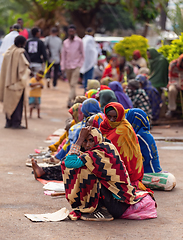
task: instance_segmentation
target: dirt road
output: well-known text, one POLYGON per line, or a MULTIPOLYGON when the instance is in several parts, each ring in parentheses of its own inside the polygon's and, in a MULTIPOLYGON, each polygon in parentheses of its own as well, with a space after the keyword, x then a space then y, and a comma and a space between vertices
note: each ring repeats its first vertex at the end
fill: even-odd
MULTIPOLYGON (((158 219, 140 221, 124 220, 115 220, 111 222, 86 222, 81 220, 74 222, 67 220, 61 222, 33 223, 23 216, 26 213, 39 213, 54 212, 65 206, 69 209, 71 208, 64 197, 53 199, 49 196, 43 195, 43 185, 35 180, 31 172, 31 168, 26 167, 25 164, 28 154, 33 152, 36 147, 49 145, 44 142, 47 137, 57 129, 64 127, 66 118, 70 115, 67 112, 66 104, 68 93, 68 83, 59 81, 59 90, 45 89, 43 91, 41 113, 42 119, 38 119, 34 111, 33 118, 29 120, 29 130, 20 130, 4 129, 5 120, 2 111, 2 105, 0 105, 0 173, 0 239, 4 240, 9 239, 19 239, 23 240, 36 239, 52 240, 69 239, 80 240, 87 239, 113 240, 116 239, 138 239, 136 240, 147 239, 161 240, 164 239, 183 239, 183 162, 183 143, 175 143, 159 142, 157 143, 159 151, 161 163, 163 170, 169 171, 175 175, 177 180, 177 186, 172 192, 164 192, 156 191, 155 196, 158 206, 157 210, 158 214, 158 219)), ((159 137, 165 136, 178 137, 183 137, 183 127, 175 126, 168 129, 158 127, 154 127, 152 131, 154 136, 159 137)), ((82 94, 83 90, 78 87, 78 93, 82 94)))

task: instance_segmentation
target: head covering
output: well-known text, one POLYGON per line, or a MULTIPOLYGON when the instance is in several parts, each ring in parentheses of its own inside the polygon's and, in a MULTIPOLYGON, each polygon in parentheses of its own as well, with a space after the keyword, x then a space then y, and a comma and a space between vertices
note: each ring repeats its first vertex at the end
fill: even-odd
POLYGON ((150 70, 150 76, 149 80, 152 84, 154 87, 158 88, 162 87, 166 87, 168 82, 168 68, 169 64, 166 58, 154 48, 150 48, 147 50, 149 53, 151 58, 149 58, 150 70))
POLYGON ((84 96, 76 96, 75 101, 74 99, 74 103, 83 103, 83 101, 84 101, 88 98, 84 96))
POLYGON ((92 126, 96 128, 99 128, 102 121, 104 120, 105 116, 103 113, 96 113, 98 114, 94 115, 94 117, 93 121, 92 126))
POLYGON ((73 117, 73 118, 75 121, 77 123, 83 120, 84 116, 81 110, 82 106, 82 105, 81 103, 77 103, 73 105, 68 111, 73 117))
POLYGON ((110 103, 105 106, 104 111, 105 117, 104 121, 100 124, 100 129, 103 135, 113 143, 117 149, 120 154, 122 160, 123 160, 129 174, 132 184, 136 181, 141 181, 143 177, 143 165, 141 152, 137 137, 131 125, 125 118, 125 112, 123 106, 119 103, 110 103), (116 110, 117 114, 117 118, 115 122, 111 122, 107 117, 106 113, 106 109, 110 107, 111 106, 116 110))
POLYGON ((146 113, 142 110, 138 108, 134 108, 132 109, 131 109, 127 112, 125 118, 126 116, 126 118, 130 123, 132 125, 135 132, 135 133, 139 133, 137 132, 142 129, 145 131, 149 131, 150 130, 150 126, 148 117, 146 113))
POLYGON ((111 102, 117 102, 117 99, 113 91, 111 90, 102 90, 101 92, 100 90, 99 97, 100 103, 102 111, 104 110, 105 105, 106 105, 111 102))
POLYGON ((93 136, 95 144, 95 145, 100 144, 103 142, 103 138, 102 134, 100 130, 96 128, 92 128, 91 132, 89 133, 93 136))
POLYGON ((135 74, 133 70, 133 66, 131 64, 127 63, 126 64, 126 68, 127 66, 129 70, 129 74, 128 72, 127 77, 128 81, 130 79, 134 79, 136 75, 135 74))
POLYGON ((150 84, 151 85, 150 81, 149 83, 147 77, 145 75, 141 74, 140 74, 136 76, 135 80, 139 81, 142 85, 142 87, 143 89, 150 84))
POLYGON ((109 86, 109 83, 113 81, 113 79, 109 77, 104 77, 106 78, 102 78, 101 81, 101 85, 104 85, 109 86))
POLYGON ((87 83, 87 90, 94 89, 98 90, 96 89, 100 88, 100 82, 98 80, 92 79, 91 80, 89 79, 87 83))
POLYGON ((98 101, 95 99, 91 98, 86 100, 85 100, 82 105, 81 111, 82 111, 85 117, 88 117, 94 114, 96 114, 102 111, 100 110, 102 109, 100 109, 98 101))
POLYGON ((109 84, 109 88, 110 86, 111 90, 113 90, 118 101, 118 102, 122 104, 125 109, 132 108, 133 106, 133 105, 131 101, 127 95, 123 92, 123 88, 119 82, 115 81, 114 81, 110 83, 109 84))
POLYGON ((109 87, 106 85, 101 85, 100 88, 100 90, 108 90, 106 89, 111 90, 110 87, 109 87))
POLYGON ((96 98, 96 94, 100 92, 99 91, 95 89, 91 89, 85 93, 85 96, 88 98, 96 98))
POLYGON ((139 50, 135 50, 133 53, 133 56, 136 56, 138 59, 141 58, 141 54, 139 50))

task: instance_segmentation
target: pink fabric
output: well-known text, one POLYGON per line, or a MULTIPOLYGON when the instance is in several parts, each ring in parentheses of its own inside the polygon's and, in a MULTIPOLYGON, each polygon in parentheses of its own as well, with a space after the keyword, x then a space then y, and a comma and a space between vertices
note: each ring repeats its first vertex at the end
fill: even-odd
POLYGON ((57 150, 57 153, 61 150, 64 144, 66 143, 67 139, 66 140, 65 138, 59 146, 57 150))
POLYGON ((73 40, 67 39, 63 42, 63 45, 61 55, 61 68, 62 70, 69 69, 74 69, 83 65, 84 60, 84 56, 83 43, 81 39, 79 37, 75 36, 73 40))
POLYGON ((134 205, 131 205, 120 218, 126 219, 141 220, 153 218, 157 218, 156 204, 155 202, 149 194, 148 194, 139 202, 134 205))

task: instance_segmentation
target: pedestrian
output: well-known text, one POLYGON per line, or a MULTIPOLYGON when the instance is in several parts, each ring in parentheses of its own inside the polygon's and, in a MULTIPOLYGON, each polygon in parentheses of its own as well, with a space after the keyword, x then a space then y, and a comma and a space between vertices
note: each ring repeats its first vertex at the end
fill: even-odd
POLYGON ((92 28, 90 28, 90 27, 86 29, 85 35, 83 39, 82 38, 84 50, 84 62, 80 70, 80 71, 83 75, 84 85, 84 90, 86 93, 87 89, 87 83, 88 79, 93 79, 94 67, 97 62, 98 53, 97 50, 95 41, 93 35, 94 37, 94 32, 92 28))
POLYGON ((12 46, 13 44, 14 46, 14 41, 17 36, 19 35, 20 27, 18 24, 14 24, 12 27, 12 29, 11 29, 9 34, 6 35, 3 39, 2 43, 0 47, 0 72, 1 70, 1 66, 3 61, 4 55, 8 48, 12 46))
POLYGON ((39 39, 40 37, 40 29, 36 27, 33 27, 31 31, 33 37, 29 39, 26 43, 26 44, 25 48, 30 58, 31 64, 30 62, 30 67, 34 75, 35 76, 38 71, 43 70, 43 62, 46 62, 47 60, 46 48, 45 47, 43 42, 39 39))
POLYGON ((16 36, 14 43, 7 51, 4 56, 2 66, 2 70, 0 76, 0 99, 3 103, 3 110, 6 116, 6 123, 5 128, 23 129, 26 127, 21 126, 22 115, 24 102, 26 99, 26 89, 27 81, 29 78, 30 73, 29 64, 24 54, 25 51, 24 46, 25 48, 26 39, 22 36, 16 36))
POLYGON ((143 67, 147 68, 147 63, 145 59, 145 58, 142 57, 140 52, 139 50, 135 50, 133 53, 133 58, 131 62, 133 66, 135 66, 139 69, 143 67))
POLYGON ((176 102, 179 91, 182 91, 183 89, 183 54, 181 54, 178 59, 172 61, 169 66, 169 73, 168 92, 168 110, 165 116, 168 118, 174 117, 176 112, 177 104, 176 102))
POLYGON ((30 114, 30 119, 32 116, 32 112, 35 107, 37 110, 37 114, 38 118, 42 118, 40 116, 40 111, 41 95, 41 89, 43 88, 44 84, 43 80, 42 80, 44 72, 40 70, 36 75, 36 77, 33 77, 30 81, 29 85, 31 89, 29 93, 29 98, 30 114))
POLYGON ((46 37, 44 42, 49 54, 48 59, 48 65, 52 64, 54 62, 53 66, 50 69, 46 75, 47 82, 47 86, 50 87, 50 83, 51 77, 50 78, 51 70, 54 69, 53 82, 53 87, 56 88, 57 84, 58 74, 60 69, 60 65, 61 51, 62 43, 61 39, 57 36, 58 34, 58 29, 55 27, 54 26, 51 30, 51 32, 50 36, 46 37))
POLYGON ((31 37, 30 29, 29 31, 25 28, 23 26, 24 22, 23 24, 23 19, 22 18, 18 18, 17 20, 17 24, 21 25, 20 26, 20 30, 19 34, 23 36, 27 39, 31 37))
POLYGON ((116 57, 115 55, 113 56, 108 57, 108 63, 109 63, 105 68, 103 74, 102 79, 106 77, 110 77, 111 78, 115 81, 119 81, 120 76, 120 72, 119 67, 117 55, 116 57))
POLYGON ((76 96, 76 91, 75 89, 79 78, 80 72, 80 68, 82 67, 84 60, 84 54, 83 43, 81 39, 77 36, 76 35, 76 28, 74 25, 70 25, 68 31, 68 37, 63 43, 63 45, 61 55, 61 67, 62 71, 66 71, 67 78, 69 82, 70 88, 70 90, 68 102, 68 108, 70 108, 76 96))

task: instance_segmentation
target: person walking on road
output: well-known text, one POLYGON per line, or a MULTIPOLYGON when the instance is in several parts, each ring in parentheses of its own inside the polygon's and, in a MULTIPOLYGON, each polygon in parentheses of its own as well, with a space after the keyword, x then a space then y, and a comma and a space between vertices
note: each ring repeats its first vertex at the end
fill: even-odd
POLYGON ((97 50, 95 41, 93 36, 94 34, 94 32, 92 28, 87 28, 86 31, 84 38, 82 39, 84 48, 84 57, 85 55, 83 66, 82 66, 80 71, 83 75, 84 83, 84 87, 85 93, 87 90, 87 83, 88 79, 93 79, 93 77, 94 67, 97 62, 98 55, 98 51, 97 50))
POLYGON ((61 51, 62 43, 61 39, 57 36, 58 32, 58 29, 55 27, 54 26, 51 30, 51 32, 50 36, 46 37, 45 40, 45 45, 48 50, 49 54, 48 59, 48 65, 49 65, 54 62, 53 66, 52 67, 49 71, 46 76, 47 82, 47 86, 50 87, 50 83, 51 77, 50 79, 51 69, 54 68, 53 86, 55 88, 57 85, 58 74, 60 66, 60 61, 61 51))
POLYGON ((25 49, 27 52, 30 58, 31 64, 30 62, 30 67, 32 71, 34 74, 35 76, 38 71, 43 70, 43 61, 45 62, 47 61, 47 58, 46 49, 43 42, 39 39, 40 35, 40 29, 36 27, 35 27, 31 30, 33 38, 29 39, 26 44, 25 49), (43 58, 43 60, 41 59, 43 58))
POLYGON ((66 71, 67 78, 69 82, 70 86, 70 90, 68 102, 68 108, 72 107, 72 103, 76 96, 76 90, 75 90, 79 77, 81 65, 82 67, 84 60, 84 54, 83 43, 81 39, 77 36, 76 35, 76 28, 74 25, 70 25, 69 28, 68 33, 68 37, 63 43, 63 45, 61 55, 61 67, 62 71, 66 71))

